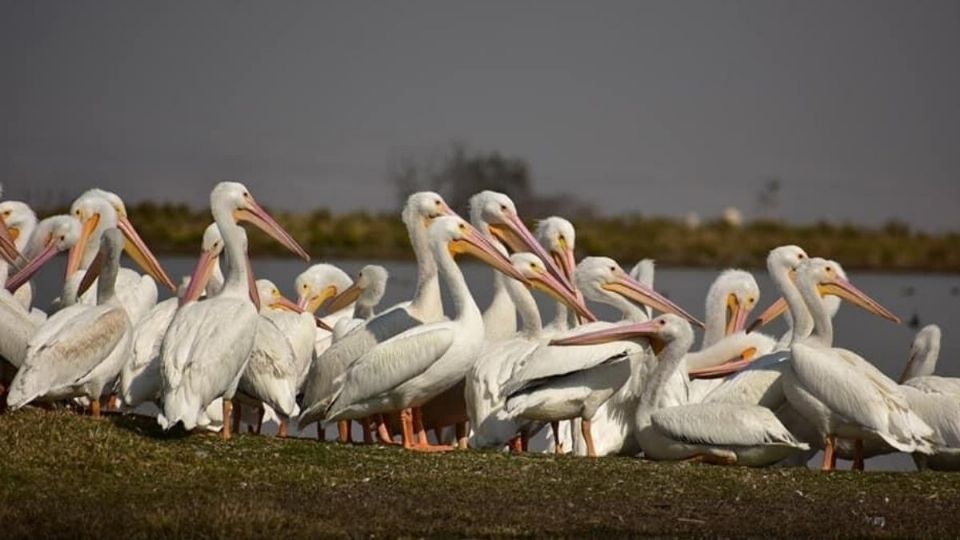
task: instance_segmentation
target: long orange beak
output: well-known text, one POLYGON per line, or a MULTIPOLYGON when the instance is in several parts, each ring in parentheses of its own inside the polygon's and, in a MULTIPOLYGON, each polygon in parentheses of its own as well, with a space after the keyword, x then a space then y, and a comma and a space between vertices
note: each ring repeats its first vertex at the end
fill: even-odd
POLYGON ((301 310, 313 313, 317 311, 322 306, 331 298, 337 296, 337 288, 332 285, 327 285, 319 294, 313 295, 302 295, 299 297, 298 306, 301 310))
POLYGON ((176 291, 176 287, 170 277, 163 269, 157 259, 147 246, 127 217, 118 215, 118 220, 117 227, 123 234, 125 238, 125 243, 124 250, 143 270, 160 283, 172 291, 176 291))
POLYGON ((672 313, 683 317, 692 323, 701 327, 705 325, 696 318, 651 288, 637 281, 621 272, 614 281, 601 285, 605 289, 625 297, 635 302, 643 304, 665 313, 672 313))
POLYGON ((772 304, 756 319, 747 327, 746 332, 749 333, 754 331, 768 324, 777 318, 781 316, 787 311, 788 305, 785 298, 781 297, 772 304))
POLYGON ((452 254, 466 253, 474 256, 504 274, 529 286, 530 282, 521 272, 516 269, 507 257, 494 247, 492 243, 471 225, 465 222, 461 222, 464 232, 461 238, 450 241, 449 249, 452 254))
POLYGON ((696 369, 688 371, 688 377, 692 379, 709 379, 725 377, 738 372, 749 366, 752 361, 750 358, 739 358, 719 365, 706 368, 696 369))
POLYGON ((727 307, 729 311, 727 325, 725 331, 725 335, 729 336, 738 332, 744 329, 750 310, 741 304, 735 295, 731 294, 728 298, 728 302, 727 307))
POLYGON ((846 300, 867 311, 897 324, 901 323, 900 318, 854 286, 851 282, 839 276, 837 276, 824 283, 818 284, 818 290, 821 295, 832 294, 846 300))
POLYGON ((15 291, 32 278, 38 270, 59 252, 55 240, 51 237, 38 255, 32 260, 27 263, 22 269, 7 280, 5 286, 9 292, 15 291))
POLYGON ((616 324, 604 329, 552 340, 549 345, 567 346, 572 345, 591 345, 607 343, 613 341, 634 340, 640 338, 656 338, 659 334, 660 325, 654 320, 637 323, 616 324))
POLYGON ((544 263, 550 273, 572 293, 576 290, 571 280, 567 278, 554 260, 540 244, 516 213, 507 217, 506 223, 489 225, 490 231, 514 252, 529 252, 538 256, 544 263))
POLYGON ((198 300, 212 277, 214 267, 220 250, 207 250, 203 251, 191 276, 189 285, 180 298, 179 305, 183 305, 198 300))
POLYGON ((528 277, 532 287, 542 291, 564 304, 575 311, 582 321, 592 322, 597 320, 596 316, 589 310, 585 303, 581 294, 572 294, 563 284, 558 281, 548 272, 539 271, 534 275, 528 277))
POLYGON ((80 267, 84 251, 89 243, 91 238, 99 223, 101 218, 99 214, 94 214, 82 222, 81 232, 77 241, 68 253, 68 259, 66 269, 66 277, 72 276, 80 267))
POLYGON ((362 293, 362 289, 354 282, 351 286, 341 292, 334 297, 324 306, 324 311, 327 313, 334 313, 345 308, 356 301, 362 293))
POLYGON ((309 261, 310 257, 302 247, 251 197, 246 208, 238 209, 235 213, 235 218, 239 221, 246 221, 258 227, 281 244, 305 260, 309 261))
MULTIPOLYGON (((282 295, 275 297, 269 307, 273 309, 278 309, 290 311, 296 313, 302 313, 307 312, 297 303, 296 303, 282 295)), ((327 324, 318 316, 314 315, 314 318, 316 326, 330 332, 334 330, 327 324)))
POLYGON ((99 276, 102 270, 104 263, 105 255, 103 251, 100 251, 96 256, 82 278, 77 291, 77 296, 78 298, 85 293, 99 276))

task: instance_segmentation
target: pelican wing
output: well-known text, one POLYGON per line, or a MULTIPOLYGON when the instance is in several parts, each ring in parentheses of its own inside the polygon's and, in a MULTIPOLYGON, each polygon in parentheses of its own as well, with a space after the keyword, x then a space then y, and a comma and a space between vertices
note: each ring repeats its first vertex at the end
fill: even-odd
POLYGON ((410 329, 420 326, 423 322, 410 315, 408 311, 402 307, 396 307, 378 315, 348 333, 334 343, 319 356, 313 364, 304 382, 304 409, 310 407, 329 397, 334 390, 333 383, 352 363, 379 344, 410 329))
POLYGON ((868 362, 853 352, 838 348, 828 349, 813 348, 803 344, 795 344, 792 348, 793 361, 792 367, 801 383, 834 413, 865 428, 875 431, 896 447, 896 442, 914 441, 933 437, 932 429, 911 412, 909 404, 896 384, 868 362))
POLYGON ((331 416, 339 410, 357 402, 363 401, 383 394, 395 387, 423 373, 445 354, 454 341, 456 332, 456 323, 445 321, 411 329, 378 345, 356 361, 334 384, 339 387, 335 392, 335 399, 331 402, 327 416, 331 416))
POLYGON ((928 393, 909 386, 904 386, 900 389, 910 404, 911 410, 932 428, 936 434, 950 448, 960 448, 960 395, 952 394, 928 393))
POLYGON ((914 377, 903 384, 914 388, 926 393, 960 395, 960 378, 951 377, 935 376, 928 376, 914 377))
POLYGON ((708 405, 699 404, 670 407, 656 412, 651 416, 652 427, 670 439, 690 444, 718 446, 753 446, 769 444, 785 444, 793 446, 807 446, 792 435, 768 408, 752 405, 716 403, 708 405))
MULTIPOLYGON (((613 359, 621 359, 631 354, 644 352, 644 348, 636 342, 628 341, 616 341, 597 345, 553 346, 544 343, 533 353, 526 356, 516 363, 516 367, 508 380, 504 384, 503 395, 508 396, 545 380, 593 368, 613 359)), ((564 337, 608 327, 609 323, 595 323, 584 325, 564 335, 564 337)))
POLYGON ((55 314, 40 328, 28 344, 27 355, 11 387, 11 404, 15 401, 25 403, 37 397, 81 381, 113 352, 130 326, 129 319, 122 308, 110 306, 77 306, 69 307, 55 314))
POLYGON ((240 390, 268 405, 279 413, 288 417, 299 413, 296 402, 297 367, 294 352, 287 339, 272 319, 261 315, 257 327, 256 338, 250 354, 248 363, 239 384, 240 390))

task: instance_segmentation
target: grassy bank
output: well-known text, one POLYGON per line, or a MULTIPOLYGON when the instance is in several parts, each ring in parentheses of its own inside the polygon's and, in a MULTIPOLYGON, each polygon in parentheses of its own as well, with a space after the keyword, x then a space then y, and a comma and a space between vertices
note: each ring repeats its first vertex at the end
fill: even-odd
MULTIPOLYGON (((960 272, 960 234, 952 233, 934 235, 912 231, 905 224, 893 223, 877 229, 823 223, 809 226, 797 226, 776 222, 753 222, 737 228, 721 222, 710 222, 691 228, 676 220, 635 216, 624 217, 582 217, 574 220, 578 233, 579 254, 604 254, 630 264, 641 257, 655 257, 660 263, 671 266, 764 267, 766 255, 772 247, 790 243, 802 245, 811 253, 841 261, 848 270, 960 272)), ((396 214, 369 214, 361 212, 335 215, 324 209, 308 213, 278 213, 278 220, 317 258, 412 259, 405 229, 396 214)), ((197 254, 203 230, 211 220, 208 211, 194 210, 182 205, 158 205, 147 203, 129 208, 130 216, 149 244, 158 253, 197 254)), ((289 255, 285 249, 259 232, 251 233, 251 253, 289 255)))
POLYGON ((685 464, 655 464, 628 458, 587 459, 536 455, 517 457, 481 451, 425 456, 381 447, 346 447, 306 440, 284 440, 244 435, 226 444, 213 436, 162 435, 151 421, 133 417, 84 418, 68 413, 22 412, 0 416, 0 529, 4 538, 65 536, 140 537, 171 536, 236 538, 254 536, 312 537, 321 535, 386 536, 458 535, 477 536, 717 535, 810 536, 953 536, 960 527, 960 484, 957 477, 938 473, 823 473, 788 469, 753 470, 685 464))

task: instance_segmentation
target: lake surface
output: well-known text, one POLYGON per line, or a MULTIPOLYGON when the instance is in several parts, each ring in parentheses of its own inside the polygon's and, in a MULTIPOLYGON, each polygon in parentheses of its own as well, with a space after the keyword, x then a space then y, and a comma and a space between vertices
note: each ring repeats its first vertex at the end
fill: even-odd
MULTIPOLYGON (((937 323, 943 331, 943 340, 937 372, 942 375, 960 376, 960 365, 956 361, 960 352, 957 323, 960 318, 960 275, 857 273, 850 273, 849 278, 856 285, 906 321, 901 326, 880 319, 849 304, 843 305, 835 320, 835 345, 856 351, 894 379, 899 376, 907 359, 914 334, 923 325, 937 323)), ((707 290, 721 270, 657 267, 655 288, 695 315, 702 317, 707 290)), ((294 298, 294 278, 309 265, 300 260, 262 258, 254 260, 253 265, 257 277, 271 279, 287 294, 294 298)), ((390 281, 382 305, 387 306, 410 298, 415 287, 416 267, 412 261, 379 261, 390 273, 390 281)), ((62 256, 43 271, 33 283, 37 286, 36 305, 45 306, 59 294, 65 262, 62 256)), ((485 308, 492 294, 492 277, 490 268, 476 264, 464 264, 462 268, 478 304, 485 308)), ((181 257, 162 257, 161 262, 175 282, 192 271, 196 259, 181 257)), ((906 455, 880 456, 868 461, 867 469, 913 469, 912 461, 906 455)), ((776 291, 765 272, 753 272, 761 289, 761 297, 755 315, 776 299, 776 291)), ((366 262, 353 260, 329 260, 354 276, 366 262)), ((540 297, 544 321, 549 321, 553 315, 552 303, 540 297)), ((616 313, 603 307, 590 305, 601 318, 612 319, 616 313)), ((786 328, 782 321, 766 328, 766 333, 779 334, 786 328)), ((162 299, 170 295, 165 291, 161 291, 162 299)))

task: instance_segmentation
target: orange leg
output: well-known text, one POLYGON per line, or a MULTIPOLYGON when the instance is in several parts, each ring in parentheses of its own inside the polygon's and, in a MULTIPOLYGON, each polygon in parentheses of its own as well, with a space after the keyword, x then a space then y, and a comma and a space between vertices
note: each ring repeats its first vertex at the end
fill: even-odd
POLYGON ((821 470, 825 471, 829 471, 834 469, 836 461, 835 448, 835 437, 832 435, 828 435, 825 440, 825 444, 823 460, 821 470))
POLYGON ((338 441, 342 444, 352 443, 351 436, 351 420, 341 420, 337 422, 338 432, 338 441))
POLYGON ((390 433, 389 426, 383 414, 376 414, 377 434, 381 444, 395 444, 394 442, 392 433, 390 433))
POLYGON ((416 445, 414 439, 413 416, 412 410, 408 408, 401 411, 402 441, 404 448, 411 449, 416 445))
POLYGON ((90 406, 90 412, 92 417, 97 418, 101 417, 101 404, 99 399, 91 399, 90 406))
POLYGON ((457 422, 455 426, 457 441, 457 445, 458 449, 464 450, 468 448, 468 433, 467 426, 466 422, 457 422))
POLYGON ((562 444, 560 440, 560 435, 559 431, 560 427, 560 422, 558 421, 550 422, 555 446, 554 454, 558 455, 563 454, 562 444))
POLYGON ((864 470, 863 439, 855 439, 854 444, 854 456, 852 470, 860 471, 864 470))
POLYGON ((224 398, 222 401, 222 406, 223 426, 221 434, 223 441, 230 440, 232 436, 231 432, 233 407, 232 400, 224 398))
POLYGON ((510 453, 519 455, 523 453, 524 449, 523 448, 522 435, 518 434, 512 439, 509 442, 510 453))
POLYGON ((591 432, 591 421, 587 419, 583 419, 581 425, 581 430, 586 444, 588 457, 597 457, 596 451, 594 445, 591 432))
POLYGON ((277 436, 279 438, 286 438, 288 435, 288 419, 282 417, 279 422, 279 426, 277 436))
POLYGON ((418 407, 412 409, 413 429, 417 436, 417 442, 414 446, 406 448, 418 451, 428 452, 449 451, 453 449, 452 447, 439 445, 435 446, 429 444, 422 419, 422 410, 418 407))

